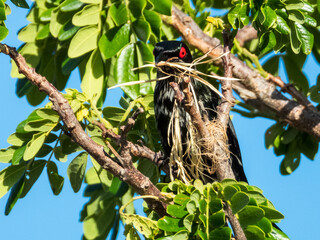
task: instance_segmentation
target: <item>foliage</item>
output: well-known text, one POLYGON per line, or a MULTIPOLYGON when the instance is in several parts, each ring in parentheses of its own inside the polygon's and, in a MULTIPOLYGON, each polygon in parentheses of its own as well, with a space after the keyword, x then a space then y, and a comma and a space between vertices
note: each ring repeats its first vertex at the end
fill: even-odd
POLYGON ((247 239, 289 239, 286 235, 273 226, 272 224, 283 219, 283 215, 274 208, 273 204, 262 195, 262 191, 258 188, 254 186, 250 186, 244 182, 239 182, 229 179, 225 179, 220 183, 216 182, 211 184, 204 185, 200 180, 196 180, 193 185, 186 185, 180 181, 176 180, 167 184, 159 184, 163 193, 173 204, 167 207, 168 216, 159 219, 155 213, 147 209, 148 218, 126 213, 122 214, 125 222, 135 229, 127 230, 127 237, 138 231, 148 239, 222 239, 226 240, 231 239, 232 231, 226 224, 226 220, 225 205, 229 205, 239 220, 245 232, 247 239))
MULTIPOLYGON (((108 149, 99 129, 91 123, 98 119, 108 128, 119 134, 120 128, 139 106, 146 111, 139 116, 134 128, 128 133, 128 140, 135 142, 140 141, 155 151, 161 150, 153 113, 153 83, 121 87, 125 94, 120 100, 121 109, 104 105, 108 87, 132 81, 154 79, 156 73, 148 68, 131 70, 153 61, 152 48, 157 41, 175 39, 180 36, 176 31, 163 23, 161 17, 170 17, 172 4, 176 5, 191 16, 201 28, 209 34, 221 39, 221 31, 206 21, 211 9, 226 9, 226 14, 220 18, 232 28, 234 33, 245 25, 252 24, 258 31, 259 39, 250 40, 242 47, 235 46, 232 51, 264 77, 270 74, 277 75, 282 61, 288 76, 288 81, 315 103, 319 103, 320 79, 313 85, 303 72, 302 68, 310 51, 320 63, 320 43, 313 40, 320 36, 318 27, 320 3, 314 0, 276 1, 230 0, 193 0, 191 5, 190 0, 126 0, 35 0, 26 18, 30 23, 19 31, 18 38, 25 43, 18 49, 29 65, 46 78, 59 90, 65 90, 65 96, 83 127, 92 139, 108 149), (71 73, 77 69, 80 73, 82 93, 65 87, 71 73), (266 54, 268 59, 262 67, 259 62, 266 54)), ((0 173, 0 197, 11 191, 5 211, 8 215, 19 198, 25 197, 46 167, 51 189, 55 195, 59 195, 64 185, 64 177, 59 174, 58 168, 60 163, 69 163, 68 172, 69 181, 74 191, 78 192, 84 179, 87 186, 84 195, 90 199, 80 214, 84 225, 84 239, 105 239, 113 228, 112 234, 116 234, 120 221, 134 220, 133 225, 126 226, 126 236, 130 239, 139 239, 136 230, 144 229, 142 233, 148 238, 175 239, 190 237, 205 239, 218 236, 222 239, 230 239, 231 230, 225 225, 224 204, 229 204, 244 228, 248 239, 277 239, 278 230, 270 225, 283 217, 263 195, 258 188, 242 183, 227 181, 204 186, 197 180, 192 187, 177 181, 162 186, 162 191, 173 198, 175 204, 168 207, 168 217, 158 220, 154 213, 149 213, 149 218, 135 216, 133 204, 126 206, 126 215, 120 215, 119 208, 128 203, 133 196, 133 190, 105 171, 90 157, 93 167, 85 172, 89 155, 73 142, 56 112, 48 105, 44 108, 38 108, 16 127, 16 132, 8 137, 9 148, 0 150, 0 162, 8 165, 0 173), (106 215, 111 216, 106 223, 106 215)), ((267 149, 273 147, 275 154, 284 156, 280 168, 282 174, 291 174, 299 165, 302 154, 313 160, 318 150, 318 142, 311 136, 283 123, 275 115, 260 112, 248 104, 240 103, 237 111, 247 118, 260 116, 277 120, 266 132, 265 141, 267 149)), ((29 103, 35 106, 43 102, 46 97, 20 73, 13 63, 11 75, 17 79, 16 93, 18 97, 26 96, 29 103)), ((159 181, 159 172, 153 164, 143 159, 134 159, 135 166, 155 183, 159 181)), ((11 10, 4 1, 0 0, 0 42, 9 34, 4 22, 11 10)), ((198 67, 202 72, 221 71, 210 64, 205 64, 198 67)), ((25 0, 11 0, 16 6, 29 8, 25 0)), ((198 50, 192 49, 195 57, 201 55, 198 50)), ((106 150, 109 155, 113 156, 112 151, 106 150)))

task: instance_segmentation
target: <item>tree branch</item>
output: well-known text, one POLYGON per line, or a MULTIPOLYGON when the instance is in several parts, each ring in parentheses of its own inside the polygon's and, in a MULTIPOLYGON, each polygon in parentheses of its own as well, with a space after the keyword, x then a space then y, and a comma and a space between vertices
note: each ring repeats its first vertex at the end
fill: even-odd
MULTIPOLYGON (((224 129, 227 129, 230 119, 229 113, 231 109, 234 104, 234 98, 232 92, 232 81, 228 80, 221 80, 221 87, 224 98, 222 98, 221 102, 217 108, 217 118, 221 123, 224 129)), ((230 57, 230 53, 232 46, 232 39, 230 39, 230 33, 228 30, 224 29, 222 34, 224 42, 224 53, 226 53, 223 58, 224 72, 224 77, 228 78, 232 78, 232 66, 230 57)), ((226 202, 226 212, 234 233, 237 240, 246 240, 246 237, 242 228, 238 220, 232 212, 230 205, 226 202)), ((229 159, 221 159, 222 161, 217 162, 217 175, 220 180, 227 178, 231 178, 236 179, 232 169, 229 159)))
MULTIPOLYGON (((14 60, 18 67, 20 73, 24 75, 35 85, 39 88, 39 90, 44 92, 49 96, 49 100, 53 103, 53 109, 58 113, 68 130, 73 140, 92 156, 102 167, 132 187, 135 191, 141 195, 152 195, 157 197, 160 199, 164 199, 160 192, 153 184, 150 180, 135 168, 124 168, 118 164, 105 154, 103 147, 95 142, 86 134, 77 120, 68 102, 56 88, 52 84, 48 82, 46 78, 36 73, 34 69, 28 66, 24 58, 16 50, 16 49, 0 43, 0 52, 10 56, 14 60)), ((166 213, 166 206, 163 202, 152 199, 145 199, 151 209, 154 209, 160 216, 164 216, 166 213)))
MULTIPOLYGON (((241 85, 254 94, 254 98, 249 99, 243 98, 245 102, 257 108, 261 111, 273 112, 282 120, 287 122, 294 127, 300 130, 308 133, 313 136, 319 141, 320 139, 320 113, 293 100, 290 100, 277 90, 275 85, 271 82, 267 80, 254 70, 250 68, 236 57, 231 54, 231 61, 233 76, 241 79, 241 85)), ((212 38, 205 34, 191 18, 179 10, 176 6, 172 6, 172 20, 164 19, 166 23, 174 27, 189 44, 206 53, 212 50, 208 55, 212 58, 217 58, 223 54, 223 48, 219 46, 221 42, 216 38, 212 38)), ((221 59, 215 59, 214 64, 223 67, 223 63, 221 59)), ((241 92, 238 92, 241 98, 243 96, 241 92)), ((236 85, 240 83, 236 82, 233 84, 236 85)), ((238 88, 237 91, 241 89, 242 88, 238 88)))

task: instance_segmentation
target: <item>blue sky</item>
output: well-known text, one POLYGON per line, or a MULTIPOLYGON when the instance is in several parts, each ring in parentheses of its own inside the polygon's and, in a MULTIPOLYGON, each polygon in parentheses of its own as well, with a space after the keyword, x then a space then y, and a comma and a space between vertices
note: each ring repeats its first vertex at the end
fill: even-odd
MULTIPOLYGON (((253 119, 246 119, 235 113, 233 119, 241 148, 245 170, 250 184, 260 187, 264 193, 285 216, 285 218, 279 225, 288 235, 292 240, 313 239, 318 235, 318 221, 320 213, 319 202, 320 176, 319 172, 320 166, 319 155, 313 162, 303 157, 298 169, 291 176, 282 176, 279 171, 280 162, 282 158, 274 155, 272 150, 266 150, 264 146, 264 134, 266 129, 275 122, 261 118, 253 119)), ((35 240, 50 239, 81 239, 82 231, 82 225, 79 221, 79 213, 87 199, 82 196, 84 185, 76 195, 72 190, 67 179, 59 196, 54 196, 51 190, 45 170, 26 197, 18 201, 9 216, 4 216, 5 205, 8 197, 7 195, 0 199, 0 223, 1 239, 30 239, 35 240)), ((15 79, 10 78, 10 62, 8 57, 0 54, 1 83, 0 92, 1 109, 0 128, 0 149, 8 146, 6 140, 9 135, 14 132, 17 124, 28 116, 34 108, 28 104, 25 98, 20 99, 15 96, 15 79)), ((9 36, 4 42, 17 48, 22 43, 17 39, 16 32, 27 23, 25 17, 27 10, 17 8, 11 4, 13 14, 9 15, 6 23, 10 31, 9 36)), ((320 69, 313 59, 309 57, 304 70, 311 82, 315 81, 320 69)), ((108 93, 107 105, 117 105, 116 99, 119 94, 119 89, 108 93)), ((80 89, 80 83, 77 73, 74 73, 67 87, 80 89)), ((59 173, 67 178, 66 170, 70 159, 65 163, 58 163, 59 173)), ((284 72, 280 70, 280 75, 285 78, 284 72)), ((4 167, 3 163, 0 168, 4 167)))

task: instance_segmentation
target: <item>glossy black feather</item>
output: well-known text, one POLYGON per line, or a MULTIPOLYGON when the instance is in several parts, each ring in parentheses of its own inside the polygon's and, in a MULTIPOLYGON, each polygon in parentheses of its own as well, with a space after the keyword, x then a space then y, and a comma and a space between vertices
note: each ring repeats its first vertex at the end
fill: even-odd
MULTIPOLYGON (((156 121, 164 151, 166 156, 170 156, 172 141, 171 136, 168 143, 168 128, 171 116, 172 116, 175 93, 169 83, 175 81, 175 77, 173 76, 165 80, 157 81, 154 96, 154 104, 156 121)), ((179 61, 188 63, 192 63, 192 56, 187 46, 183 43, 179 41, 167 41, 163 42, 157 43, 154 50, 155 62, 157 63, 161 61, 179 61), (181 48, 185 48, 187 54, 181 59, 179 56, 181 48)), ((219 102, 219 96, 205 85, 192 79, 193 88, 196 94, 199 105, 202 105, 207 111, 201 111, 202 116, 207 113, 209 120, 216 119, 216 107, 219 102)), ((240 181, 247 181, 246 177, 244 173, 241 159, 241 155, 238 142, 234 128, 230 120, 227 131, 229 147, 231 153, 231 165, 237 180, 240 181)), ((187 118, 183 106, 179 106, 179 110, 181 134, 182 143, 184 144, 187 140, 187 118)), ((169 67, 166 67, 161 70, 163 71, 157 70, 157 79, 168 75, 161 71, 175 75, 175 69, 169 67)), ((215 178, 215 175, 210 177, 215 178)))

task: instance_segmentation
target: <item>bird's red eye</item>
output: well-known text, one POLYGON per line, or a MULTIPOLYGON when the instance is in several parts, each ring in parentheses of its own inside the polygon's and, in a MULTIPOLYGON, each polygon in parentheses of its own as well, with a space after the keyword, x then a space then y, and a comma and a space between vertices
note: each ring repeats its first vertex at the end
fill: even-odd
POLYGON ((186 55, 186 49, 183 47, 181 47, 181 49, 179 53, 179 56, 181 59, 185 57, 186 55))

